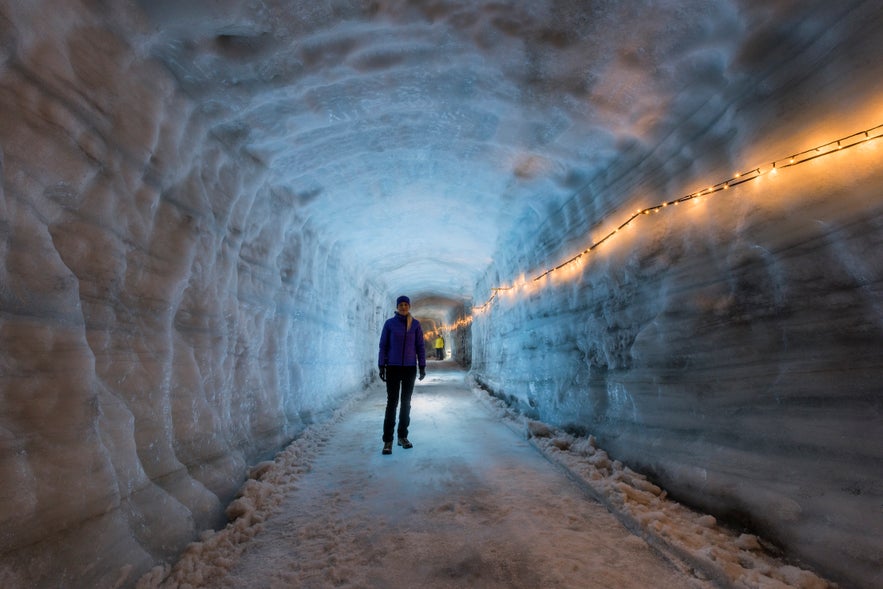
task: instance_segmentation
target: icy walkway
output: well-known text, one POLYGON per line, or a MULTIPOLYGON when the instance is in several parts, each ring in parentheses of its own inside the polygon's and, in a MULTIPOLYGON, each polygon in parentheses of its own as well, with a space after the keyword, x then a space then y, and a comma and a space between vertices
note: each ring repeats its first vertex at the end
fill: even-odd
MULTIPOLYGON (((352 407, 330 429, 312 459, 310 471, 302 473, 257 534, 226 558, 227 576, 212 579, 205 586, 233 588, 312 588, 335 587, 401 589, 409 588, 628 588, 701 586, 652 551, 644 541, 628 532, 603 506, 586 496, 567 476, 480 404, 472 391, 463 383, 464 373, 447 363, 430 363, 427 378, 416 386, 412 404, 411 450, 395 446, 392 456, 381 456, 380 432, 386 396, 380 385, 352 407)), ((220 573, 216 566, 204 575, 214 577, 220 573)))
POLYGON ((395 446, 392 456, 382 456, 380 434, 386 396, 381 383, 337 416, 329 426, 309 430, 273 461, 256 466, 239 499, 227 509, 232 521, 224 530, 209 533, 188 548, 173 570, 157 568, 139 581, 138 589, 201 587, 237 589, 308 588, 330 587, 399 589, 424 588, 705 588, 713 585, 690 574, 694 567, 723 586, 778 588, 827 586, 813 574, 766 559, 753 537, 735 537, 715 525, 713 517, 696 514, 665 499, 665 493, 588 445, 589 440, 569 438, 531 422, 536 447, 516 431, 504 408, 479 398, 464 382, 464 373, 451 363, 432 362, 412 401, 411 450, 395 446), (665 559, 592 497, 598 497, 672 558, 665 559))

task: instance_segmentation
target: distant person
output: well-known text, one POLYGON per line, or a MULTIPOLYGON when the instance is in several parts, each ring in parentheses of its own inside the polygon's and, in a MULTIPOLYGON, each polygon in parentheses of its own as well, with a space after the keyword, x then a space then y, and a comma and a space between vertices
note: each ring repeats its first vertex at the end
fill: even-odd
POLYGON ((439 334, 436 339, 434 345, 437 360, 444 360, 445 354, 444 350, 445 346, 445 341, 443 337, 439 334))
POLYGON ((386 383, 387 397, 382 439, 384 444, 382 454, 392 454, 393 433, 396 423, 396 410, 399 403, 400 407, 397 433, 398 445, 406 449, 412 448, 413 444, 408 439, 411 399, 418 370, 420 380, 424 379, 426 362, 424 337, 420 323, 410 315, 410 299, 406 296, 399 296, 396 301, 396 314, 385 322, 380 337, 378 362, 380 378, 386 383))

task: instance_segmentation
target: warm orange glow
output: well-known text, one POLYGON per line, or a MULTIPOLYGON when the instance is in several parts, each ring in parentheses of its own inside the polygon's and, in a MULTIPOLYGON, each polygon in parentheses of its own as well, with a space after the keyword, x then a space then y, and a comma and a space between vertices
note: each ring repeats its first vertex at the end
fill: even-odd
MULTIPOLYGON (((596 251, 600 245, 614 237, 622 228, 630 226, 640 217, 651 212, 657 213, 670 204, 677 205, 685 201, 690 200, 699 205, 703 195, 711 195, 761 177, 765 174, 760 166, 743 173, 736 173, 730 178, 708 187, 677 199, 642 209, 637 209, 633 215, 589 246, 576 256, 543 271, 531 280, 526 280, 523 273, 512 286, 492 288, 491 295, 484 304, 473 308, 474 315, 488 310, 494 302, 501 291, 512 297, 518 292, 541 288, 547 284, 550 278, 566 279, 582 271, 587 260, 587 255, 596 251)), ((778 174, 780 168, 789 168, 844 149, 880 139, 883 135, 883 123, 847 136, 794 154, 786 158, 772 161, 768 173, 774 175, 778 174)), ((472 323, 473 315, 460 319, 452 325, 442 327, 449 330, 465 327, 472 323)))

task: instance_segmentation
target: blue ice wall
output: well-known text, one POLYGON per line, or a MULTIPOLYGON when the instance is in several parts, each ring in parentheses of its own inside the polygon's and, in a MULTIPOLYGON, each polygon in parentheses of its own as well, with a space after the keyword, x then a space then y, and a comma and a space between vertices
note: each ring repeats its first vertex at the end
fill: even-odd
MULTIPOLYGON (((476 291, 478 304, 491 300, 473 321, 473 374, 490 389, 531 416, 591 435, 615 458, 652 476, 676 498, 762 535, 847 585, 874 586, 880 569, 883 438, 881 398, 883 334, 883 259, 879 254, 883 238, 883 169, 879 166, 880 141, 840 151, 834 143, 812 153, 810 161, 770 174, 772 162, 839 137, 878 124, 881 68, 863 61, 836 63, 815 78, 807 72, 827 49, 822 42, 766 73, 762 83, 694 116, 692 123, 651 144, 637 144, 616 168, 595 178, 554 214, 526 225, 500 252, 476 291), (692 194, 731 178, 735 186, 642 216, 575 264, 533 280, 601 239, 638 210, 692 194), (733 172, 747 171, 763 163, 763 177, 738 185, 733 172), (844 109, 850 104, 876 105, 856 110, 844 109)), ((883 49, 878 37, 853 38, 853 54, 873 55, 883 49)))

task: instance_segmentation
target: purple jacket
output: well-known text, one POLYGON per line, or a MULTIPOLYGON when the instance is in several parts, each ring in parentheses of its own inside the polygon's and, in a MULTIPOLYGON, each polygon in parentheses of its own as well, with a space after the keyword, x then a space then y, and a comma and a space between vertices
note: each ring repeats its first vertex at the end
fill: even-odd
POLYGON ((417 320, 412 318, 411 327, 406 334, 407 316, 397 314, 386 321, 383 327, 380 339, 379 350, 378 366, 392 365, 397 366, 418 366, 422 368, 426 366, 424 338, 421 325, 417 320))

